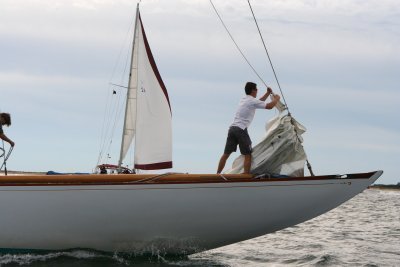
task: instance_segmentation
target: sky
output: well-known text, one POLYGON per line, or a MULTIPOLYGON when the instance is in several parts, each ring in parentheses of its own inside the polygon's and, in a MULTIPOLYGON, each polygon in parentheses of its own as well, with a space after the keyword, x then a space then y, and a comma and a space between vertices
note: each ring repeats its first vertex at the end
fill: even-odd
MULTIPOLYGON (((376 183, 393 184, 400 182, 398 167, 400 163, 400 87, 400 3, 396 0, 337 0, 291 0, 253 1, 251 3, 267 46, 286 100, 293 116, 307 128, 303 145, 316 175, 353 173, 384 170, 384 174, 376 183)), ((120 143, 122 115, 120 109, 110 110, 110 103, 122 103, 125 88, 110 87, 110 83, 125 85, 127 81, 125 68, 130 49, 136 2, 131 0, 0 0, 0 111, 12 114, 12 125, 4 131, 16 144, 7 164, 9 170, 34 171, 91 172, 97 162, 104 135, 108 135, 106 143, 109 164, 117 162, 120 143)), ((144 0, 140 3, 141 16, 152 51, 170 96, 173 118, 173 172, 214 173, 225 144, 226 135, 247 81, 255 81, 258 85, 260 95, 266 89, 242 58, 222 26, 208 0, 168 1, 144 0)), ((214 4, 242 50, 266 82, 276 93, 280 94, 246 0, 213 0, 214 4)), ((265 123, 276 115, 277 111, 259 110, 249 130, 253 143, 257 143, 265 135, 265 123)), ((237 155, 228 160, 227 169, 237 155)))

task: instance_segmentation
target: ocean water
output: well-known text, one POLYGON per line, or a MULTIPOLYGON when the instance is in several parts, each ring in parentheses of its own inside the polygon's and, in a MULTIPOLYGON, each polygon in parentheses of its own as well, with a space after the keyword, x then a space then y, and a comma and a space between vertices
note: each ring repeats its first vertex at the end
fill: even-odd
POLYGON ((138 256, 126 254, 104 253, 88 250, 74 250, 46 253, 18 253, 6 252, 0 253, 0 266, 97 266, 219 266, 400 266, 400 191, 369 189, 337 208, 312 220, 278 232, 224 247, 184 257, 176 257, 172 258, 161 255, 156 251, 150 255, 142 255, 138 256))

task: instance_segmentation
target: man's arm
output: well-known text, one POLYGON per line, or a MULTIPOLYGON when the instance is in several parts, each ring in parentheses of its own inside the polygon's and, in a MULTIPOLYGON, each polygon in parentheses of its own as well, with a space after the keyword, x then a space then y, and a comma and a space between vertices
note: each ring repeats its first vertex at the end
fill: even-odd
POLYGON ((10 139, 3 133, 1 135, 0 133, 0 138, 7 142, 13 147, 14 147, 15 143, 10 139))
POLYGON ((269 96, 272 92, 272 89, 269 87, 267 87, 267 91, 260 99, 261 101, 265 101, 269 96))
POLYGON ((265 107, 266 109, 270 109, 274 108, 277 103, 279 102, 280 98, 280 96, 275 94, 274 96, 273 94, 273 100, 271 102, 267 103, 265 107))

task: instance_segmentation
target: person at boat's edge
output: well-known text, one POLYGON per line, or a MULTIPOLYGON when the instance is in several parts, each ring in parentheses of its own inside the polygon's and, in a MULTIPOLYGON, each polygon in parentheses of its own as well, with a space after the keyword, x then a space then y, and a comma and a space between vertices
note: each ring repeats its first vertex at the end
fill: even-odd
POLYGON ((9 113, 0 113, 0 138, 5 141, 9 143, 13 148, 15 144, 15 143, 5 135, 2 126, 5 125, 10 126, 11 124, 11 117, 9 113))
POLYGON ((280 95, 273 94, 272 101, 268 103, 263 102, 272 94, 272 89, 267 86, 267 91, 260 99, 256 99, 258 90, 256 84, 248 81, 245 86, 245 90, 246 96, 241 99, 234 120, 229 129, 224 152, 220 159, 218 166, 217 173, 221 173, 231 153, 236 151, 238 144, 241 153, 244 157, 244 174, 250 174, 252 146, 250 137, 247 130, 251 123, 254 117, 256 109, 272 109, 280 100, 280 95))

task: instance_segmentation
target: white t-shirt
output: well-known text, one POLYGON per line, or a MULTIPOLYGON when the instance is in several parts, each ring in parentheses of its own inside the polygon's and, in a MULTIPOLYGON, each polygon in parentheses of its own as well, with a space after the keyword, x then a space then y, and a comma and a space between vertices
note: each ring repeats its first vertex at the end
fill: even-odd
POLYGON ((231 126, 236 126, 244 130, 245 129, 250 125, 254 117, 256 108, 257 109, 265 109, 266 103, 258 99, 257 99, 250 95, 247 95, 241 99, 239 105, 238 109, 235 116, 234 120, 231 126))

